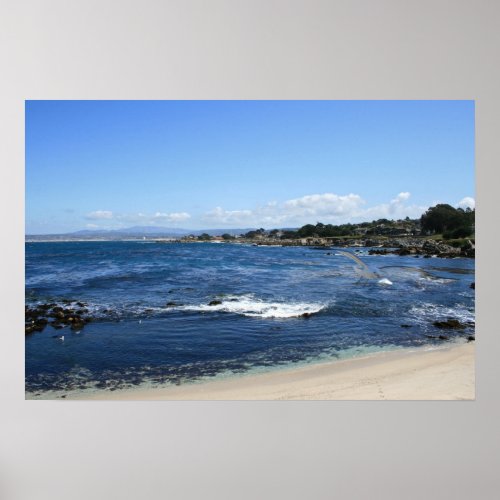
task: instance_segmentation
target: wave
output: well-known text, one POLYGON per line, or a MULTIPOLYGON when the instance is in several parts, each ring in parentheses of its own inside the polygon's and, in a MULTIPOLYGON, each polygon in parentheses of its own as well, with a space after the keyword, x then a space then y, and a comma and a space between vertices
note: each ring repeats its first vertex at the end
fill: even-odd
POLYGON ((420 305, 412 307, 409 312, 416 320, 426 324, 430 321, 441 320, 448 318, 455 318, 463 323, 474 322, 475 320, 475 314, 474 310, 463 305, 459 304, 453 307, 449 307, 430 303, 424 303, 420 305))
POLYGON ((177 308, 178 310, 208 312, 224 312, 244 315, 249 317, 272 318, 288 318, 299 317, 306 314, 316 314, 327 306, 324 304, 316 303, 296 302, 292 303, 288 302, 270 302, 256 298, 252 295, 244 295, 242 296, 230 296, 224 297, 220 304, 210 306, 206 304, 194 305, 188 305, 177 308))

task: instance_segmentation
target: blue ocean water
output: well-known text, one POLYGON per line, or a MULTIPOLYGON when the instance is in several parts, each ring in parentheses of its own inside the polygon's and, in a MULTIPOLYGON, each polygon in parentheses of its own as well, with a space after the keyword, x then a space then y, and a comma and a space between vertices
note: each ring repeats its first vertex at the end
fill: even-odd
POLYGON ((368 249, 348 250, 359 257, 377 277, 368 278, 367 273, 338 249, 315 249, 304 247, 278 247, 206 243, 184 244, 136 241, 132 242, 45 242, 26 244, 26 304, 31 305, 52 302, 60 304, 65 299, 84 301, 94 320, 78 333, 67 328, 57 331, 48 325, 43 332, 25 336, 26 390, 36 396, 48 390, 65 391, 95 388, 113 390, 143 383, 183 383, 211 376, 274 368, 295 363, 346 357, 374 351, 442 343, 436 336, 465 337, 473 332, 473 326, 465 330, 439 331, 432 322, 452 317, 464 322, 474 322, 474 260, 463 258, 450 259, 368 255, 368 249), (53 338, 64 333, 64 341, 53 338))

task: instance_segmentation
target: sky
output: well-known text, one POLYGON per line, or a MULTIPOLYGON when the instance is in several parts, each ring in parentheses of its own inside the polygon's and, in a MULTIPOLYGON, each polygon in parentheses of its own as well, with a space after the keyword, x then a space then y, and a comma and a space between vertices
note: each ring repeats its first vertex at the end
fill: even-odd
POLYGON ((85 229, 116 229, 134 226, 150 226, 193 229, 234 228, 290 228, 318 222, 337 224, 380 219, 417 218, 428 208, 438 203, 471 208, 475 206, 474 153, 474 101, 25 101, 26 151, 26 234, 62 233, 85 229))

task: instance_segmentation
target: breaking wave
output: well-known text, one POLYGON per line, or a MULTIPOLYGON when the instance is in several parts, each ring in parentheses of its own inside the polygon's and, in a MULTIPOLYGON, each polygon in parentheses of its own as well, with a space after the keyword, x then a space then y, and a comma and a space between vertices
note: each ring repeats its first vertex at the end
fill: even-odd
POLYGON ((220 304, 212 305, 203 304, 199 305, 188 305, 180 307, 177 309, 189 311, 212 312, 223 312, 239 314, 250 317, 271 318, 288 318, 299 317, 305 314, 316 314, 327 306, 325 304, 300 302, 291 303, 283 302, 270 302, 259 299, 251 295, 244 295, 242 296, 230 296, 224 297, 220 304))

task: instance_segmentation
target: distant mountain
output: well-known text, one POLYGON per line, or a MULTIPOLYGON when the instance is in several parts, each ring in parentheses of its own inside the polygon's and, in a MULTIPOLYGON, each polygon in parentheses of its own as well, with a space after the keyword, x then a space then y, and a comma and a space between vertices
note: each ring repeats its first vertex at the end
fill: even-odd
POLYGON ((82 240, 109 239, 116 240, 132 238, 141 238, 145 237, 152 238, 177 238, 188 235, 193 235, 197 236, 206 233, 212 236, 225 234, 238 235, 249 231, 256 228, 228 229, 215 229, 193 230, 179 228, 175 228, 151 226, 135 226, 127 228, 110 230, 99 229, 95 230, 81 230, 69 233, 36 235, 26 235, 25 239, 34 241, 39 240, 82 240))

